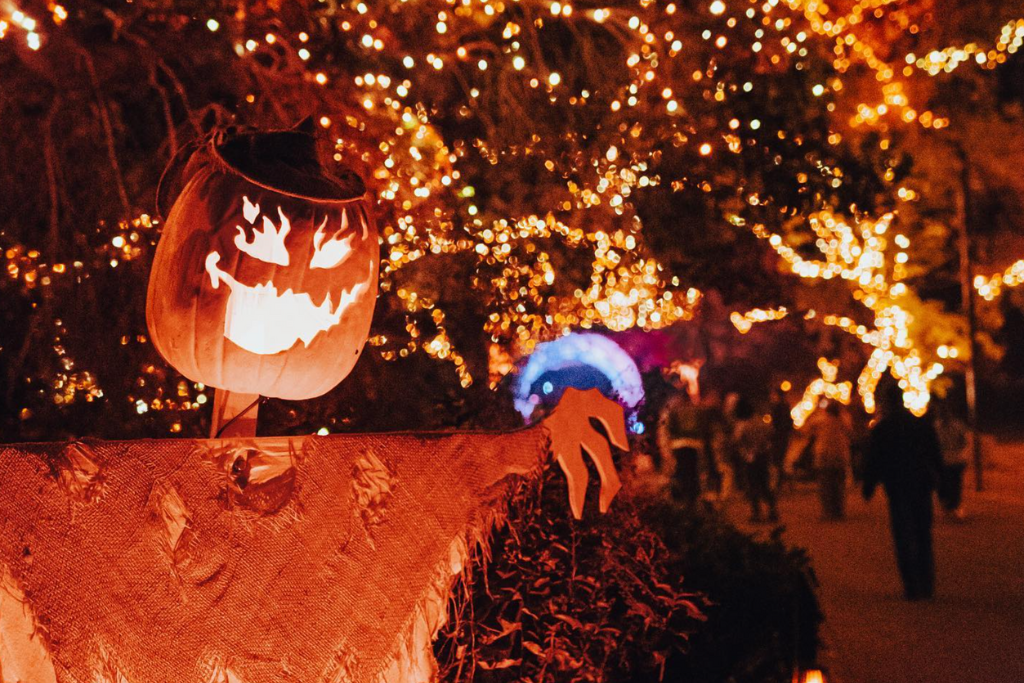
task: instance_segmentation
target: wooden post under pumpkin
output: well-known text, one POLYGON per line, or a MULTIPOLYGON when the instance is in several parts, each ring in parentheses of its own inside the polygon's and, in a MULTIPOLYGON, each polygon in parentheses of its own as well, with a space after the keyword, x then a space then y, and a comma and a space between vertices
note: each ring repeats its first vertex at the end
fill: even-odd
POLYGON ((259 404, 251 405, 259 399, 259 395, 235 392, 220 389, 216 389, 215 393, 210 438, 247 437, 255 437, 259 404), (229 425, 227 423, 251 406, 247 412, 229 425))

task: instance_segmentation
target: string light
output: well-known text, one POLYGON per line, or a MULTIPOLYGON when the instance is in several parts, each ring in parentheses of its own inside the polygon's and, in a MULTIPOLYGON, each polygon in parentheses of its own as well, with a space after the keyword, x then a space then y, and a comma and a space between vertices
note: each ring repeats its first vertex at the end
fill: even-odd
MULTIPOLYGON (((39 50, 42 45, 42 38, 38 31, 38 21, 10 3, 5 3, 0 9, 0 39, 6 38, 9 30, 12 26, 21 29, 24 35, 25 44, 33 51, 39 50)), ((62 5, 52 5, 54 23, 61 24, 67 17, 67 13, 62 5)))
POLYGON ((1000 295, 1003 287, 1014 288, 1024 283, 1024 260, 1018 260, 1003 272, 989 276, 977 275, 974 280, 973 285, 980 295, 987 301, 991 301, 1000 295))
POLYGON ((852 384, 848 381, 836 382, 838 371, 838 361, 832 362, 823 357, 818 359, 817 363, 821 376, 810 382, 806 388, 800 400, 791 410, 791 415, 794 425, 798 429, 802 427, 817 408, 822 397, 847 405, 851 402, 852 384))
MULTIPOLYGON (((941 129, 951 124, 947 116, 912 104, 913 77, 941 77, 969 63, 991 70, 1022 47, 1024 19, 1005 20, 995 39, 893 57, 868 25, 874 20, 918 36, 922 27, 896 2, 861 0, 838 8, 816 0, 706 1, 695 24, 675 5, 648 2, 595 9, 545 1, 534 11, 526 13, 527 1, 428 2, 428 30, 406 35, 388 26, 389 17, 367 3, 324 3, 314 28, 296 31, 236 12, 191 18, 206 41, 221 41, 243 64, 284 60, 314 101, 332 104, 317 110, 317 122, 335 143, 335 161, 358 165, 376 199, 382 240, 381 290, 401 313, 402 331, 377 332, 370 342, 386 360, 421 352, 450 364, 463 387, 474 381, 464 357, 451 339, 447 314, 410 267, 422 260, 458 257, 471 263, 471 280, 485 313, 484 329, 503 368, 517 355, 573 329, 655 329, 691 319, 702 297, 648 253, 637 207, 643 192, 659 189, 713 194, 723 189, 712 174, 661 179, 659 161, 668 150, 698 164, 725 164, 750 150, 769 150, 766 163, 781 165, 772 144, 802 146, 804 141, 776 128, 767 112, 737 105, 765 90, 752 70, 730 73, 723 60, 733 53, 757 59, 757 71, 807 68, 811 57, 827 54, 827 61, 803 87, 838 125, 941 129), (480 103, 506 96, 535 119, 604 116, 601 132, 537 128, 522 143, 505 144, 501 135, 455 139, 441 130, 449 119, 477 120, 480 103), (530 41, 562 40, 566 24, 620 45, 600 90, 565 63, 546 63, 530 41), (474 188, 484 168, 517 165, 546 176, 530 207, 507 209, 498 188, 474 188), (437 114, 428 94, 453 72, 452 81, 465 82, 465 105, 437 114), (336 60, 337 41, 347 41, 353 59, 336 60), (565 267, 566 252, 585 263, 576 273, 565 267), (866 67, 872 76, 861 79, 855 67, 866 67), (709 109, 691 113, 694 102, 709 109)), ((913 296, 907 284, 909 242, 887 235, 895 216, 853 222, 826 211, 807 216, 818 258, 757 223, 753 231, 768 241, 792 273, 808 281, 839 280, 847 284, 870 322, 827 313, 817 319, 855 337, 871 351, 856 388, 869 412, 878 379, 888 371, 902 383, 906 402, 918 413, 926 408, 928 386, 943 371, 940 363, 927 364, 911 333, 912 317, 904 303, 913 296)), ((49 263, 37 245, 4 243, 6 281, 28 292, 148 257, 155 237, 154 219, 141 215, 99 225, 102 242, 87 256, 49 263)), ((173 380, 146 366, 131 401, 149 413, 162 410, 191 411, 206 402, 204 390, 188 384, 182 396, 173 380)), ((17 35, 32 51, 48 48, 39 22, 8 2, 0 10, 0 40, 17 35)), ((1024 260, 999 275, 977 279, 975 285, 986 300, 1024 281, 1024 260)), ((730 319, 740 332, 792 313, 781 307, 734 312, 730 319)), ((844 170, 823 161, 796 178, 801 186, 817 171, 833 190, 843 186, 844 170)), ((78 367, 54 391, 75 385, 75 397, 88 396, 97 379, 78 367)), ((61 4, 50 4, 46 32, 75 21, 61 4)), ((771 200, 744 190, 747 206, 764 208, 771 200)), ((957 359, 955 344, 934 351, 940 359, 957 359)), ((828 145, 840 145, 848 132, 828 130, 828 145)), ((265 92, 246 94, 246 105, 260 106, 265 92)), ((919 200, 917 192, 900 187, 900 200, 919 200)), ((415 3, 400 4, 396 12, 413 12, 415 3)))
POLYGON ((741 334, 745 334, 750 331, 755 323, 760 323, 775 320, 780 320, 784 318, 789 314, 785 307, 780 307, 775 309, 762 309, 756 308, 744 313, 734 312, 729 316, 732 323, 741 334))
POLYGON ((778 234, 769 232, 761 225, 754 226, 754 234, 767 241, 794 274, 802 278, 821 280, 841 279, 851 284, 853 297, 872 317, 872 325, 859 324, 850 317, 829 314, 822 316, 811 310, 805 315, 806 319, 820 319, 823 324, 847 332, 872 350, 857 380, 857 389, 866 411, 872 413, 875 409, 874 393, 880 379, 887 371, 899 382, 907 408, 919 416, 927 410, 932 382, 945 370, 939 362, 925 366, 910 330, 913 318, 903 303, 910 293, 902 279, 906 276, 906 251, 899 251, 890 258, 890 244, 904 250, 911 244, 905 235, 898 235, 890 242, 887 235, 895 215, 887 213, 879 220, 866 219, 850 221, 829 211, 821 211, 809 217, 808 224, 817 239, 814 244, 824 260, 805 259, 778 234))

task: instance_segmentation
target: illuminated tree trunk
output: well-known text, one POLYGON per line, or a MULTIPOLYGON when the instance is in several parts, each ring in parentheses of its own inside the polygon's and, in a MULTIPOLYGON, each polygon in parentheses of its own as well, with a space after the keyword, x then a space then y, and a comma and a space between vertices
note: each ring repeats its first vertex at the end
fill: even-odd
POLYGON ((968 155, 959 142, 953 143, 961 163, 961 191, 958 204, 958 218, 962 309, 968 324, 968 334, 969 354, 965 370, 965 391, 970 439, 975 475, 976 491, 983 491, 983 463, 981 443, 977 422, 976 389, 976 361, 977 355, 975 306, 969 232, 969 225, 971 217, 970 166, 968 155))

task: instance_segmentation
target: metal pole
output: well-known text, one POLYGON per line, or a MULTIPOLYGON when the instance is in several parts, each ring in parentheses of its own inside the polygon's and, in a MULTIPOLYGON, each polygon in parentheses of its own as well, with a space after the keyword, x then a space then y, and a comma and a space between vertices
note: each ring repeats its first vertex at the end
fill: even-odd
POLYGON ((967 320, 968 334, 968 359, 965 372, 965 388, 968 422, 975 477, 975 491, 983 491, 983 465, 981 440, 978 430, 976 396, 976 361, 978 350, 976 340, 976 319, 972 264, 970 250, 969 226, 972 218, 972 210, 970 184, 970 163, 966 152, 960 143, 955 143, 955 148, 960 159, 961 171, 961 186, 958 227, 959 231, 959 245, 962 309, 967 320))
POLYGON ((256 437, 259 395, 234 392, 216 388, 215 393, 210 438, 256 437))

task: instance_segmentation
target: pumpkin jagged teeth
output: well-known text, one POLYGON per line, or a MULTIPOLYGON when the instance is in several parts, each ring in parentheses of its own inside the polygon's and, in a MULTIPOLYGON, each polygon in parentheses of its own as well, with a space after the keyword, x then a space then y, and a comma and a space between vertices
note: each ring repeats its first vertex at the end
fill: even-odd
POLYGON ((214 290, 219 288, 222 272, 225 276, 227 274, 219 269, 218 264, 221 258, 219 252, 213 251, 207 257, 205 263, 205 268, 211 279, 211 283, 214 290))
POLYGON ((318 308, 321 310, 324 310, 331 314, 332 310, 332 304, 330 292, 328 292, 325 297, 321 304, 318 308))
POLYGON ((344 312, 366 289, 373 276, 372 267, 367 280, 341 292, 340 299, 335 308, 329 291, 319 306, 315 305, 309 293, 296 293, 290 288, 279 294, 272 281, 249 286, 238 282, 233 276, 219 268, 220 254, 214 250, 206 258, 206 269, 215 290, 223 281, 230 290, 224 320, 224 337, 246 350, 261 355, 271 355, 292 348, 301 340, 307 348, 317 335, 338 325, 344 312))

